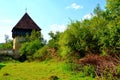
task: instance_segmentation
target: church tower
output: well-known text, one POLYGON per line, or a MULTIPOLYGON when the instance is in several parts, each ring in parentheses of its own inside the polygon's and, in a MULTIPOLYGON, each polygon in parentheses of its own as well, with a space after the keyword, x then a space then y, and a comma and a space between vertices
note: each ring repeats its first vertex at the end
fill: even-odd
POLYGON ((13 43, 13 51, 14 49, 15 53, 19 53, 18 52, 20 48, 22 43, 25 39, 26 34, 30 35, 33 30, 37 31, 41 31, 41 29, 39 27, 32 19, 28 14, 29 13, 25 13, 24 15, 17 24, 13 27, 12 31, 13 43))

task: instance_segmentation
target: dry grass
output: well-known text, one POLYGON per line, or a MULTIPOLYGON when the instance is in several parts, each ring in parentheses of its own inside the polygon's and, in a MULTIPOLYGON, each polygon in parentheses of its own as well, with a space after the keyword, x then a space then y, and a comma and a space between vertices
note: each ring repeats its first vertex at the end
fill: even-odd
POLYGON ((120 65, 119 61, 120 57, 118 55, 117 59, 115 56, 106 55, 108 56, 103 56, 91 54, 87 55, 83 58, 78 61, 78 64, 86 65, 90 64, 88 65, 92 65, 96 67, 96 71, 95 72, 97 76, 101 76, 105 75, 109 73, 110 74, 112 74, 112 76, 116 76, 120 75, 116 73, 116 69, 118 65, 120 65))

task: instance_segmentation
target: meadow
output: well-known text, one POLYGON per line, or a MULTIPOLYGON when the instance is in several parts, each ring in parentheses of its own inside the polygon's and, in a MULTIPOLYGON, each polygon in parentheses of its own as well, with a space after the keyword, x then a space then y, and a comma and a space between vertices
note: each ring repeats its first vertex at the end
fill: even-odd
POLYGON ((60 60, 60 62, 52 60, 48 61, 38 62, 37 61, 31 62, 27 62, 21 63, 19 62, 0 63, 1 68, 0 71, 0 80, 94 80, 93 78, 88 76, 83 76, 85 75, 81 72, 77 72, 73 71, 70 70, 71 65, 66 64, 68 63, 62 62, 60 60))

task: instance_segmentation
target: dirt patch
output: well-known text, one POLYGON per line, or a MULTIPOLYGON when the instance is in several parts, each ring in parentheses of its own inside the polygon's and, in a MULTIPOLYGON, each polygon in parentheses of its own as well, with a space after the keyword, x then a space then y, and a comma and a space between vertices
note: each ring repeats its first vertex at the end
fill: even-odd
POLYGON ((4 73, 3 76, 9 76, 11 74, 7 73, 4 73))

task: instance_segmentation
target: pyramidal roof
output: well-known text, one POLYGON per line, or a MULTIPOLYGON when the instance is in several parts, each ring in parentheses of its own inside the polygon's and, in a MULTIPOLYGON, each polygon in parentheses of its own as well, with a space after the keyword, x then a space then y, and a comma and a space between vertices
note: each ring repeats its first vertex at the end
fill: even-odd
POLYGON ((17 24, 13 27, 12 32, 17 29, 22 29, 27 30, 31 29, 30 30, 34 29, 37 30, 41 30, 38 26, 26 12, 24 15, 17 24))

